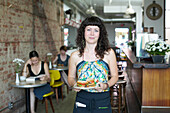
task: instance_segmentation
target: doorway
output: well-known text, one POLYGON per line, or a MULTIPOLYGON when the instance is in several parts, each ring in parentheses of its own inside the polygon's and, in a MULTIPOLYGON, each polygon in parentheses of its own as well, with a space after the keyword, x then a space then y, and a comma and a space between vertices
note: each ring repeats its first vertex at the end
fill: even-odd
POLYGON ((123 48, 127 48, 128 46, 127 47, 128 40, 128 36, 129 28, 115 28, 115 35, 116 33, 115 38, 115 43, 116 47, 121 48, 119 49, 123 48))

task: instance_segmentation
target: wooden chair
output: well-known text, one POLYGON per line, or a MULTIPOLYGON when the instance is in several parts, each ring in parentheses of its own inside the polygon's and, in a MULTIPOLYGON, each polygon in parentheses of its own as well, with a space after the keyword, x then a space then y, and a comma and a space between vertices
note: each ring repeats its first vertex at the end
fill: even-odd
POLYGON ((61 91, 62 101, 63 99, 63 92, 62 85, 65 83, 62 81, 57 81, 61 79, 61 76, 59 71, 57 70, 49 70, 51 79, 50 86, 51 84, 51 87, 55 88, 56 98, 58 104, 58 87, 62 86, 61 87, 61 91))
POLYGON ((47 99, 49 99, 50 103, 53 113, 55 112, 54 109, 51 98, 51 95, 55 93, 52 91, 51 92, 43 95, 43 97, 45 101, 46 113, 48 113, 48 104, 47 99))
MULTIPOLYGON (((42 104, 45 100, 45 105, 46 113, 48 113, 48 102, 47 101, 49 100, 53 113, 55 112, 54 109, 51 98, 51 94, 52 95, 55 93, 52 91, 48 93, 43 95, 43 100, 42 104)), ((36 111, 38 100, 38 98, 36 98, 35 103, 35 111, 36 111)), ((52 84, 51 83, 50 81, 50 84, 51 85, 54 85, 52 84)))
POLYGON ((111 100, 112 112, 115 113, 126 113, 126 94, 125 96, 126 92, 126 80, 118 80, 116 84, 112 87, 110 89, 111 100))

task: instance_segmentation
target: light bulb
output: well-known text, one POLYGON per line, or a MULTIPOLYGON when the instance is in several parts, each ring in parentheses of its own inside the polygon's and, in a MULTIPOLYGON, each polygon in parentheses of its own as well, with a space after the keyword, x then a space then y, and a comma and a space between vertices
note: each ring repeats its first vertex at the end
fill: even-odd
POLYGON ((95 14, 95 11, 92 6, 88 9, 87 9, 86 13, 89 14, 95 14))
POLYGON ((133 9, 131 4, 130 3, 126 11, 126 14, 134 14, 135 13, 134 9, 133 9))
POLYGON ((124 14, 123 17, 125 18, 129 18, 132 17, 128 14, 124 14))

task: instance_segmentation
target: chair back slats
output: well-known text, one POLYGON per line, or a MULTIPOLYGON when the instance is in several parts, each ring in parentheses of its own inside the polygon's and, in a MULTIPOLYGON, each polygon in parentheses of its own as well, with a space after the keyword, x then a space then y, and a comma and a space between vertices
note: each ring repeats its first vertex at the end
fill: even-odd
POLYGON ((52 70, 49 70, 51 81, 50 80, 50 85, 51 87, 54 83, 54 80, 52 76, 53 74, 52 75, 52 70))
POLYGON ((50 75, 51 79, 50 85, 53 85, 55 81, 55 80, 59 80, 61 77, 60 72, 57 70, 49 70, 50 75))

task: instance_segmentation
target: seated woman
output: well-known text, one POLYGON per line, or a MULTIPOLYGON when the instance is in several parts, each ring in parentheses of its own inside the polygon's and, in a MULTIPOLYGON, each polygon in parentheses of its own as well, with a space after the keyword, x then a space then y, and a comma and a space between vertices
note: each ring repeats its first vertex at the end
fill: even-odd
MULTIPOLYGON (((57 63, 57 65, 60 66, 68 66, 68 63, 70 56, 66 54, 67 48, 66 46, 61 46, 60 49, 60 54, 57 55, 53 61, 53 65, 56 61, 57 63)), ((61 97, 61 87, 59 87, 58 90, 58 95, 60 99, 61 97)), ((66 74, 67 76, 68 74, 68 70, 64 70, 64 71, 66 74)), ((64 77, 64 75, 61 76, 64 77)), ((60 81, 60 80, 59 79, 59 81, 60 81)))
POLYGON ((66 46, 61 46, 60 49, 60 54, 57 55, 53 61, 53 65, 56 61, 57 63, 57 65, 60 66, 68 66, 68 61, 70 57, 70 56, 66 54, 67 48, 66 46))
MULTIPOLYGON (((29 54, 29 58, 30 58, 25 64, 22 75, 26 77, 29 75, 33 77, 35 77, 41 75, 40 80, 47 80, 45 81, 50 82, 50 76, 48 68, 48 65, 42 61, 40 61, 38 53, 35 51, 31 51, 29 54)), ((50 92, 51 90, 51 88, 49 84, 47 83, 45 86, 33 88, 30 89, 30 99, 31 113, 35 113, 34 109, 35 99, 35 95, 38 99, 42 100, 43 99, 43 95, 50 92)))

